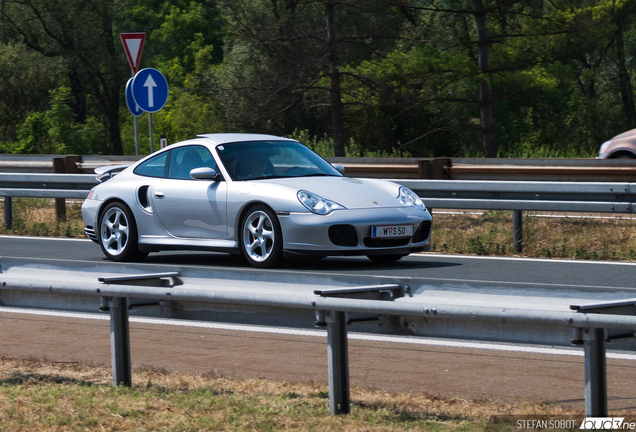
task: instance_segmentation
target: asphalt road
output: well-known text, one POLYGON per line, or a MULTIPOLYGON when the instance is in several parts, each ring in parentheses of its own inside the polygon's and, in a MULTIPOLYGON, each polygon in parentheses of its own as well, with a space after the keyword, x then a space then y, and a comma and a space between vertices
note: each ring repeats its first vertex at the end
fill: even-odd
MULTIPOLYGON (((330 257, 317 262, 292 262, 286 264, 286 268, 312 271, 361 274, 377 274, 389 276, 400 276, 481 281, 512 282, 527 284, 577 285, 578 286, 636 288, 636 263, 627 263, 604 261, 599 261, 501 258, 448 255, 424 253, 411 255, 395 263, 387 265, 380 265, 372 262, 365 257, 330 257)), ((76 260, 101 261, 105 259, 98 245, 83 239, 62 239, 10 236, 0 236, 0 256, 15 257, 48 258, 76 260)), ((225 254, 192 252, 162 252, 150 254, 143 262, 147 263, 190 265, 229 268, 248 268, 248 264, 242 259, 225 254)))
MULTIPOLYGON (((351 384, 391 391, 434 393, 450 397, 485 399, 503 402, 555 402, 582 410, 584 389, 583 357, 575 354, 558 355, 505 350, 482 349, 436 345, 415 345, 396 342, 351 339, 350 344, 351 384)), ((257 377, 291 381, 327 381, 326 342, 325 337, 209 328, 199 328, 131 322, 132 367, 151 366, 186 372, 211 373, 227 377, 257 377)), ((312 271, 506 282, 634 288, 636 264, 580 261, 515 259, 418 254, 391 265, 379 266, 364 258, 331 258, 311 263, 291 263, 286 267, 312 271)), ((107 316, 97 319, 44 316, 0 311, 0 355, 22 357, 42 357, 58 361, 80 361, 106 365, 110 363, 109 329, 107 316)), ((98 246, 87 240, 72 240, 0 236, 0 256, 100 261, 104 259, 98 246)), ((636 412, 636 360, 609 358, 608 363, 609 409, 636 412)), ((144 261, 150 263, 248 268, 245 261, 222 254, 173 252, 152 254, 144 261)))

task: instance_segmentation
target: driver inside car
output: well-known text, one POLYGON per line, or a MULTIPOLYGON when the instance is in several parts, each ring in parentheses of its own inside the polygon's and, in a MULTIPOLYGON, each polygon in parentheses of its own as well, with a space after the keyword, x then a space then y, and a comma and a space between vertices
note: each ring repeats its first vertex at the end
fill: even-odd
POLYGON ((237 164, 236 176, 241 179, 250 179, 268 177, 277 175, 276 171, 269 158, 269 155, 265 152, 249 152, 251 153, 244 154, 237 164))

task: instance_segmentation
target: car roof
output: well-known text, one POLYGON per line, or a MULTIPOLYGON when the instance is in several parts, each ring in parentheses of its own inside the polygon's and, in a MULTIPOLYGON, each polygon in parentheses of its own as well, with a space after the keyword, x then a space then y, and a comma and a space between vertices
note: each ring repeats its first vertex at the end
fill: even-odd
POLYGON ((236 133, 218 133, 214 134, 203 134, 197 135, 197 138, 209 140, 215 145, 238 142, 257 141, 261 141, 265 140, 270 141, 276 140, 285 141, 294 141, 293 139, 270 135, 262 134, 236 133))

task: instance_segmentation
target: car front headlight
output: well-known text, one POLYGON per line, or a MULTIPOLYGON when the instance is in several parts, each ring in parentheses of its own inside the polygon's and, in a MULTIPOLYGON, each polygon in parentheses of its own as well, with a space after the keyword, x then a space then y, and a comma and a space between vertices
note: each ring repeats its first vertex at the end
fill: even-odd
POLYGON ((610 140, 611 141, 607 141, 601 145, 599 153, 605 153, 608 147, 611 145, 612 141, 610 140))
POLYGON ((302 190, 298 192, 297 196, 300 202, 309 210, 314 213, 321 215, 325 215, 329 214, 335 210, 345 210, 345 207, 335 202, 321 197, 313 193, 306 191, 302 190))
POLYGON ((425 211, 426 207, 425 205, 418 195, 417 196, 414 192, 407 188, 402 186, 399 191, 398 199, 403 205, 408 206, 414 206, 420 209, 425 211))

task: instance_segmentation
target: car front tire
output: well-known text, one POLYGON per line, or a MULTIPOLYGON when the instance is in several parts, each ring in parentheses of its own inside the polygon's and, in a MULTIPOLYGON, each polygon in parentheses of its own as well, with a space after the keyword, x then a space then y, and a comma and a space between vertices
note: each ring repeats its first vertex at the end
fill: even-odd
POLYGON ((269 207, 262 205, 258 205, 253 207, 248 211, 241 224, 241 234, 240 243, 242 252, 251 265, 258 268, 266 268, 271 267, 281 262, 283 258, 282 250, 283 244, 282 231, 278 219, 273 211, 269 207))
POLYGON ((148 253, 139 251, 138 246, 138 233, 134 218, 129 208, 121 202, 114 202, 107 205, 101 213, 99 223, 100 246, 105 256, 109 259, 115 261, 129 261, 140 260, 146 257, 148 253))

